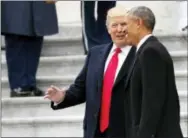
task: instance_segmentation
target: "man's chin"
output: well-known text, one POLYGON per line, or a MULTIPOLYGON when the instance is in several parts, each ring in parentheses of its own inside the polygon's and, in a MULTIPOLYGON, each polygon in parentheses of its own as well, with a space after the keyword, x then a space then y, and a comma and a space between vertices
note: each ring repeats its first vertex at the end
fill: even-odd
POLYGON ((116 45, 119 47, 123 47, 127 45, 128 44, 124 42, 126 41, 121 41, 123 42, 120 41, 115 43, 117 44, 116 45))

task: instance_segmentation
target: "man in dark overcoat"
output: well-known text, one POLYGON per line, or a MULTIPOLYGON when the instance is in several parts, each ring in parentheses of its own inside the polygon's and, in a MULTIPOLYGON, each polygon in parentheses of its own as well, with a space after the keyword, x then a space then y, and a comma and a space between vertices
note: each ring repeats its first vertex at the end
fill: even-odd
POLYGON ((1 1, 1 34, 5 36, 5 44, 6 58, 8 71, 8 75, 9 83, 11 91, 11 97, 24 96, 30 96, 28 95, 41 96, 42 92, 36 85, 36 74, 38 66, 40 56, 43 43, 43 36, 50 35, 58 33, 58 27, 56 10, 55 3, 51 2, 41 1, 1 1))

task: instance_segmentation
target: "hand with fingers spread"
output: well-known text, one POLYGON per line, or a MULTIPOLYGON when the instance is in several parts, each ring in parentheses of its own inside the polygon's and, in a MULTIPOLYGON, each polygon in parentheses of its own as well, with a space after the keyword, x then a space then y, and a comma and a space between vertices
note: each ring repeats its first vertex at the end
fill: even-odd
POLYGON ((54 102, 55 103, 59 103, 63 101, 65 96, 66 90, 65 88, 61 89, 55 86, 50 86, 52 87, 48 88, 46 93, 45 94, 44 99, 48 99, 54 102))

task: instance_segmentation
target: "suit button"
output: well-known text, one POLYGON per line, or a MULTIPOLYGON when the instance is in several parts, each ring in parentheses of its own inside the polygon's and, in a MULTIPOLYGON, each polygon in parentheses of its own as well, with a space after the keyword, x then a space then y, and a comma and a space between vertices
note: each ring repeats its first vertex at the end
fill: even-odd
POLYGON ((155 135, 152 135, 151 138, 155 138, 155 135))

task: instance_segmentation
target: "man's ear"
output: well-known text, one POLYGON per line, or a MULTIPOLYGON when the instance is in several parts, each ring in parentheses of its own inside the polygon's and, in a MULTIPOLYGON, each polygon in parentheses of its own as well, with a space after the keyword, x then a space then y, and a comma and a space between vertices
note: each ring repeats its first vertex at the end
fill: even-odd
POLYGON ((142 19, 141 18, 137 18, 137 24, 139 29, 140 27, 141 26, 144 24, 142 19))

